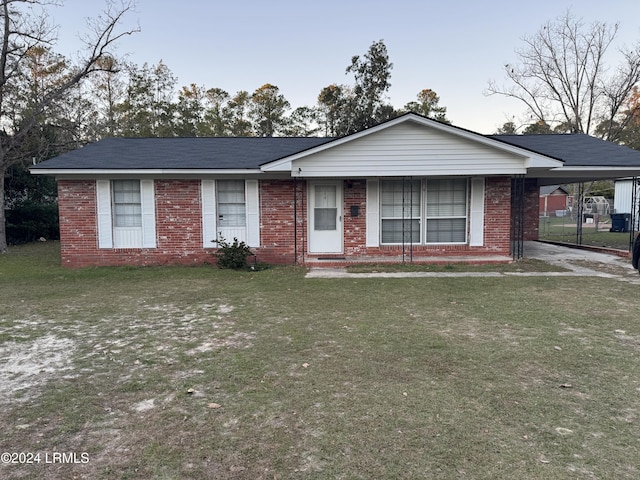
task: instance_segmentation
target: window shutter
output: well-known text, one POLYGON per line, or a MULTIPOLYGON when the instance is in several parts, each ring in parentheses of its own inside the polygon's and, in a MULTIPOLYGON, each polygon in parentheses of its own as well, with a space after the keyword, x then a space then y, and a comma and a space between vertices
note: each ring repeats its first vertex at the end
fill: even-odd
POLYGON ((216 207, 215 184, 215 180, 202 180, 201 183, 203 235, 203 248, 216 248, 216 244, 211 241, 217 239, 218 235, 216 231, 216 207))
POLYGON ((99 248, 113 248, 112 224, 111 209, 111 184, 110 180, 96 180, 96 187, 97 213, 98 247, 99 248))
POLYGON ((366 246, 371 247, 375 247, 379 246, 379 231, 380 227, 379 208, 379 180, 367 180, 366 201, 366 246))
POLYGON ((156 248, 156 232, 155 209, 154 180, 150 179, 142 179, 140 182, 141 202, 142 216, 142 248, 156 248))
POLYGON ((251 247, 260 247, 260 230, 259 207, 259 185, 257 180, 246 180, 245 185, 246 202, 247 236, 247 244, 251 247))
POLYGON ((473 178, 471 182, 470 222, 470 237, 469 246, 483 246, 484 242, 484 207, 485 185, 485 180, 482 176, 481 178, 473 178))

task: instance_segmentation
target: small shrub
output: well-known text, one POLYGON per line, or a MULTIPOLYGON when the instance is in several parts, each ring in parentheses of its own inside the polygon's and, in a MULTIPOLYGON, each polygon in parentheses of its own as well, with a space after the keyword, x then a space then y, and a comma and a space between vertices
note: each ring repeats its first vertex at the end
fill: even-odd
POLYGON ((231 244, 222 237, 212 241, 218 245, 218 249, 214 254, 217 258, 217 264, 220 268, 241 269, 247 267, 247 257, 254 254, 253 253, 248 245, 242 241, 240 243, 236 237, 231 244))

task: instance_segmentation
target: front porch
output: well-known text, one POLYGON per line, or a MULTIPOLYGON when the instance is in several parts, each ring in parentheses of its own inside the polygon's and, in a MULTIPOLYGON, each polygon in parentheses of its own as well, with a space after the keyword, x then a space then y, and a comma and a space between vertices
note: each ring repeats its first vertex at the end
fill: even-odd
POLYGON ((355 265, 398 264, 447 265, 457 264, 472 265, 501 264, 505 264, 513 262, 512 256, 494 255, 462 255, 434 256, 414 255, 404 254, 406 255, 366 256, 343 256, 339 255, 325 256, 306 256, 300 263, 309 267, 333 268, 340 267, 345 267, 355 265))

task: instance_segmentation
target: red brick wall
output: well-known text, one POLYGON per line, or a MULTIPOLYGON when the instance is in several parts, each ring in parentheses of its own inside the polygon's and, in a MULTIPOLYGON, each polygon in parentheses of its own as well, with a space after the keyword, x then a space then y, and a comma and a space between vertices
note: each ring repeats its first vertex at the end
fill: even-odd
POLYGON ((295 241, 294 231, 297 231, 297 246, 298 252, 302 252, 304 237, 304 218, 301 213, 303 207, 306 203, 306 194, 305 183, 301 181, 296 182, 297 194, 294 201, 294 182, 290 180, 266 180, 260 182, 260 218, 261 248, 257 251, 258 261, 268 263, 294 263, 295 241), (294 204, 298 205, 298 211, 297 226, 294 222, 294 204))
POLYGON ((539 236, 539 187, 536 179, 530 179, 525 181, 525 196, 524 215, 525 219, 524 226, 524 240, 538 240, 539 236))
POLYGON ((87 266, 92 264, 86 255, 97 251, 96 184, 93 180, 79 181, 58 180, 58 185, 61 253, 63 265, 72 267, 87 266))
MULTIPOLYGON (((203 249, 202 214, 200 180, 155 180, 157 251, 153 254, 163 263, 171 261, 175 263, 199 263, 206 260, 211 261, 211 255, 203 249)), ((211 243, 211 248, 215 248, 215 244, 211 243)))
POLYGON ((485 248, 496 253, 509 256, 510 248, 511 214, 511 181, 510 177, 488 177, 485 183, 485 222, 484 226, 485 248))
POLYGON ((555 193, 553 194, 539 197, 539 216, 546 215, 552 217, 556 215, 556 211, 563 210, 561 211, 566 211, 568 206, 568 195, 561 193, 555 193))
POLYGON ((210 263, 214 261, 211 251, 202 248, 202 226, 200 184, 200 180, 158 180, 154 181, 156 205, 156 232, 157 248, 129 249, 98 249, 97 230, 96 193, 95 181, 59 180, 58 185, 62 264, 71 268, 90 266, 185 264, 210 263))
POLYGON ((345 181, 343 186, 344 198, 343 224, 344 232, 344 252, 346 256, 361 255, 366 255, 366 180, 362 179, 345 181), (351 207, 358 207, 358 216, 352 216, 351 207))
MULTIPOLYGON (((58 184, 61 233, 62 264, 73 268, 94 265, 148 265, 213 263, 212 248, 203 249, 200 180, 155 180, 157 249, 98 249, 95 180, 60 180, 58 184)), ((261 248, 255 250, 259 262, 291 264, 295 262, 304 263, 307 259, 307 211, 306 182, 299 179, 296 184, 297 194, 292 180, 264 180, 259 183, 261 248), (297 205, 297 218, 294 222, 294 204, 297 205)), ((510 211, 510 178, 496 177, 486 179, 485 220, 485 244, 479 248, 466 245, 443 245, 413 246, 413 256, 509 255, 510 211)), ((362 179, 350 179, 343 182, 344 201, 343 208, 344 256, 396 256, 402 254, 402 246, 366 247, 366 181, 362 179), (351 206, 358 206, 358 216, 352 216, 351 206)), ((536 222, 535 226, 537 238, 537 196, 528 195, 527 199, 533 198, 536 222)))

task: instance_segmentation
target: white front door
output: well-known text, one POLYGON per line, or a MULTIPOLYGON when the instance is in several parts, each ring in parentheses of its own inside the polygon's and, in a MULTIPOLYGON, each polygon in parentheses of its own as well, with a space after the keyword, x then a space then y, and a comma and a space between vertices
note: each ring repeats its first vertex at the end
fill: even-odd
POLYGON ((342 253, 343 249, 342 194, 342 181, 320 181, 310 183, 309 196, 309 253, 342 253))

